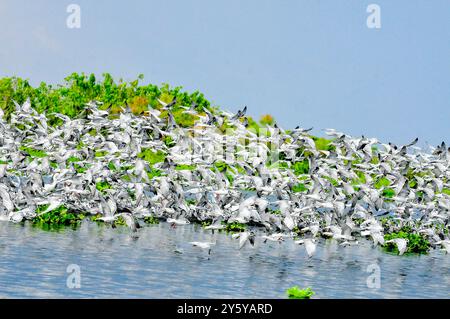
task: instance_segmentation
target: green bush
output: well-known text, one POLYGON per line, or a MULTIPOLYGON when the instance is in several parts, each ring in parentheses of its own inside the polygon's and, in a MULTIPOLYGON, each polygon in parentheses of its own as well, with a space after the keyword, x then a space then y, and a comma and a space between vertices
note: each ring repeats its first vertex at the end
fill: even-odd
MULTIPOLYGON (((190 94, 182 91, 181 87, 170 88, 167 83, 160 86, 151 84, 145 85, 139 85, 139 81, 143 80, 142 74, 135 81, 124 82, 120 79, 117 83, 108 73, 103 74, 103 80, 99 82, 94 74, 87 75, 83 73, 74 73, 65 78, 64 84, 55 87, 42 82, 38 87, 32 87, 27 80, 16 77, 8 77, 0 79, 0 107, 4 110, 6 118, 10 118, 11 113, 16 109, 13 100, 20 104, 25 102, 28 97, 32 106, 40 113, 46 111, 50 118, 50 124, 61 124, 61 119, 51 116, 51 113, 61 113, 73 118, 83 113, 87 102, 95 100, 103 103, 102 108, 107 109, 113 114, 121 111, 121 107, 129 106, 135 114, 142 114, 148 107, 161 108, 158 98, 169 102, 176 98, 177 102, 174 107, 181 105, 188 106, 195 102, 197 111, 203 111, 205 108, 214 111, 209 101, 205 99, 204 95, 197 91, 190 94)), ((182 118, 181 125, 185 120, 185 116, 180 114, 182 118)))

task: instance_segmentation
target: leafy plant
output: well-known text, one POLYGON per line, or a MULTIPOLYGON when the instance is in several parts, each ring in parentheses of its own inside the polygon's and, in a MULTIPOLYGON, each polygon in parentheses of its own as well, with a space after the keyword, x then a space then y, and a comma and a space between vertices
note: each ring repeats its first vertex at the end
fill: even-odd
POLYGON ((147 110, 149 103, 149 101, 147 97, 141 96, 136 96, 132 98, 129 105, 131 110, 133 114, 138 115, 142 114, 143 112, 147 110))
POLYGON ((69 209, 63 205, 55 209, 48 212, 41 214, 48 208, 49 204, 43 205, 37 207, 36 212, 37 216, 33 218, 32 222, 36 225, 42 226, 44 228, 50 228, 47 226, 62 226, 77 225, 85 218, 85 214, 76 213, 69 211, 69 209))
POLYGON ((160 150, 159 150, 156 152, 152 151, 152 150, 144 147, 138 155, 139 158, 141 158, 146 161, 150 164, 153 165, 157 163, 162 162, 164 161, 166 156, 164 152, 160 150))
POLYGON ((176 143, 171 136, 167 135, 163 137, 163 141, 164 143, 167 147, 171 147, 175 145, 176 143))
POLYGON ((112 171, 118 171, 117 167, 116 167, 112 161, 111 160, 108 164, 108 168, 112 171))
POLYGON ((222 161, 215 161, 213 164, 214 167, 210 167, 212 168, 210 169, 213 170, 215 169, 213 168, 215 167, 216 168, 220 171, 218 172, 222 172, 224 171, 228 168, 228 164, 222 161))
POLYGON ((112 188, 110 184, 106 181, 101 181, 96 183, 96 189, 102 193, 105 194, 107 189, 111 189, 112 188))
POLYGON ((205 220, 201 222, 201 224, 203 228, 211 225, 212 224, 212 220, 205 220))
POLYGON ((223 222, 223 223, 225 226, 224 230, 227 232, 233 233, 242 232, 246 230, 248 225, 237 222, 227 223, 223 222))
POLYGON ((37 150, 29 147, 23 146, 22 145, 19 149, 25 152, 30 156, 33 157, 42 158, 47 156, 47 154, 45 151, 41 150, 37 150))
POLYGON ((86 172, 88 168, 88 167, 80 165, 81 164, 75 163, 73 165, 74 168, 77 173, 82 174, 86 172))
POLYGON ((315 293, 311 288, 301 289, 297 286, 294 286, 286 290, 286 294, 287 294, 289 299, 310 299, 315 293))
POLYGON ((309 173, 309 162, 306 158, 305 160, 293 163, 291 166, 291 168, 294 172, 296 175, 307 174, 309 173))
POLYGON ((172 113, 176 123, 180 126, 185 128, 194 126, 195 122, 198 118, 198 116, 187 113, 185 113, 184 109, 177 109, 172 112, 172 113))
POLYGON ((279 209, 275 210, 269 209, 269 213, 275 215, 281 215, 281 211, 279 209))
POLYGON ((379 189, 383 187, 389 187, 391 183, 390 184, 390 180, 385 177, 381 177, 375 182, 374 187, 377 189, 379 189))
POLYGON ((66 161, 68 163, 73 163, 81 161, 82 160, 74 156, 70 156, 66 161))
POLYGON ((329 181, 333 186, 338 186, 338 184, 339 184, 337 180, 332 178, 328 176, 323 176, 324 179, 329 181))
POLYGON ((103 215, 99 213, 100 214, 92 215, 90 216, 90 220, 93 221, 98 222, 102 222, 102 221, 98 219, 101 218, 103 215))
POLYGON ((153 216, 147 216, 145 217, 144 218, 144 222, 148 224, 159 224, 159 219, 153 216))
MULTIPOLYGON (((430 242, 423 236, 419 234, 411 233, 411 228, 406 229, 404 227, 401 231, 388 234, 384 235, 385 242, 397 238, 403 238, 408 240, 407 247, 405 253, 425 254, 429 251, 430 247, 430 242)), ((398 253, 398 249, 395 243, 385 243, 383 247, 388 251, 398 253)))
POLYGON ((156 177, 162 176, 162 171, 151 167, 150 168, 147 172, 147 176, 148 176, 150 180, 156 177))
POLYGON ((186 204, 189 205, 194 205, 196 204, 196 200, 192 198, 188 198, 187 200, 186 198, 186 204))
POLYGON ((178 170, 194 170, 196 167, 196 165, 181 164, 177 164, 179 165, 176 165, 175 169, 178 170))
POLYGON ((103 157, 107 155, 109 153, 106 151, 102 151, 98 150, 100 151, 95 151, 94 156, 97 157, 103 157))
POLYGON ((312 136, 313 141, 314 139, 315 145, 317 150, 320 150, 331 151, 335 149, 335 146, 333 145, 332 144, 333 141, 325 138, 312 136))
POLYGON ((127 225, 125 219, 121 216, 120 216, 116 218, 113 223, 113 226, 125 226, 127 225))
POLYGON ((395 196, 395 191, 391 188, 384 188, 382 192, 382 196, 386 197, 387 198, 391 198, 395 196))

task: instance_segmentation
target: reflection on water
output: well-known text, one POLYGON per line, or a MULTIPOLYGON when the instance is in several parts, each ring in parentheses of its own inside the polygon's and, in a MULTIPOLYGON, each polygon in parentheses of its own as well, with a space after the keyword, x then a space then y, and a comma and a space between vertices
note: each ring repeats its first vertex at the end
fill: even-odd
POLYGON ((0 222, 0 297, 83 298, 87 297, 158 298, 285 298, 285 290, 294 285, 313 288, 317 298, 450 298, 450 257, 438 249, 425 256, 397 256, 385 253, 378 248, 371 248, 369 241, 356 246, 342 248, 332 241, 321 242, 314 257, 307 258, 304 248, 288 241, 282 244, 257 241, 255 247, 245 247, 241 250, 237 249, 238 243, 228 235, 221 233, 212 234, 195 225, 189 225, 171 229, 167 223, 140 228, 137 238, 132 236, 127 228, 121 227, 115 229, 87 222, 76 230, 66 229, 56 232, 43 231, 32 226, 0 222), (67 274, 66 269, 69 264, 78 264, 81 270, 81 289, 69 289, 66 285, 67 274), (367 267, 376 263, 381 269, 381 289, 368 289, 366 282, 368 276, 367 267), (210 256, 206 251, 189 245, 188 241, 216 241, 210 256))

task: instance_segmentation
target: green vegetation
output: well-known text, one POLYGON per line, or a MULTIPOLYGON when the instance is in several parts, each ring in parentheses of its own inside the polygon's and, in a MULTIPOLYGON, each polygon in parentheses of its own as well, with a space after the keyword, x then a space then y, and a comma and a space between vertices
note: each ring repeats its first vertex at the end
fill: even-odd
POLYGON ((153 165, 157 163, 162 162, 164 161, 166 156, 163 152, 159 150, 156 152, 155 152, 152 150, 144 147, 138 155, 139 158, 141 158, 146 161, 150 164, 153 165))
POLYGON ((111 160, 108 164, 108 168, 112 171, 118 171, 118 170, 112 161, 111 160))
POLYGON ((269 209, 269 213, 275 215, 281 215, 281 211, 279 209, 275 210, 269 209))
POLYGON ((201 225, 203 228, 211 225, 212 224, 212 220, 205 220, 201 222, 201 225))
POLYGON ((187 113, 185 113, 185 110, 181 108, 182 109, 177 109, 173 110, 172 114, 173 114, 175 122, 180 126, 185 128, 194 126, 195 121, 198 120, 198 116, 187 113))
POLYGON ((296 185, 295 184, 292 188, 292 190, 294 193, 301 192, 307 192, 308 190, 308 188, 304 185, 306 184, 300 183, 296 185))
POLYGON ((58 169, 58 163, 55 161, 49 161, 49 166, 56 169, 57 167, 58 169))
POLYGON ((213 171, 218 170, 219 172, 223 172, 225 176, 228 180, 231 184, 232 183, 234 179, 234 175, 236 172, 236 170, 240 171, 239 170, 238 168, 234 168, 226 163, 222 161, 215 161, 211 167, 209 168, 213 171))
POLYGON ((331 144, 334 141, 326 139, 325 138, 312 136, 313 141, 314 140, 316 147, 317 150, 320 150, 331 151, 335 149, 335 146, 331 144))
POLYGON ((82 160, 74 156, 70 156, 66 161, 68 163, 73 163, 81 161, 82 160))
MULTIPOLYGON (((268 167, 272 169, 285 169, 283 170, 289 169, 289 162, 288 162, 284 160, 279 160, 273 163, 268 162, 268 167)), ((282 154, 281 152, 280 155, 282 154)))
POLYGON ((395 191, 391 188, 384 188, 382 192, 382 196, 387 198, 391 198, 395 196, 395 191))
POLYGON ((38 87, 32 87, 28 80, 15 77, 8 77, 0 79, 0 108, 4 110, 6 118, 10 118, 11 114, 16 109, 13 100, 22 105, 29 97, 32 106, 40 113, 46 111, 49 117, 51 126, 59 124, 61 120, 51 115, 51 113, 60 113, 73 118, 83 114, 87 103, 94 100, 103 103, 102 108, 107 109, 113 115, 121 112, 123 106, 129 106, 133 113, 145 115, 145 111, 151 108, 161 108, 158 98, 167 104, 176 98, 176 102, 173 108, 175 120, 185 121, 185 117, 179 110, 181 106, 188 106, 195 102, 197 112, 206 109, 214 109, 201 93, 196 91, 191 94, 182 91, 181 87, 170 88, 167 83, 160 86, 151 84, 145 85, 138 84, 144 79, 142 74, 135 81, 125 82, 121 79, 117 82, 107 73, 103 74, 103 79, 99 82, 94 74, 89 75, 74 73, 65 78, 64 85, 53 86, 42 82, 38 87))
POLYGON ((291 165, 291 169, 294 171, 295 175, 308 174, 309 172, 309 162, 306 158, 305 160, 298 162, 296 162, 291 165))
POLYGON ((361 171, 360 170, 356 170, 354 171, 358 178, 353 180, 352 179, 352 184, 355 185, 366 184, 366 178, 365 174, 361 171))
MULTIPOLYGON (((136 96, 130 99, 129 100, 129 106, 132 113, 136 115, 140 115, 146 111, 149 104, 149 100, 147 97, 143 96, 136 96)), ((115 109, 115 111, 120 111, 117 109, 115 109)))
POLYGON ((222 172, 229 168, 228 164, 222 161, 216 161, 213 163, 213 167, 210 168, 213 170, 214 170, 214 167, 218 169, 220 173, 221 172, 222 172))
POLYGON ((294 286, 286 290, 286 294, 287 294, 289 299, 310 299, 315 293, 311 288, 301 289, 297 286, 294 286))
POLYGON ((374 187, 377 189, 379 189, 383 187, 388 187, 390 186, 390 182, 386 177, 382 177, 380 178, 375 182, 374 187))
POLYGON ((107 155, 109 153, 106 151, 95 151, 94 155, 96 158, 99 157, 103 157, 107 155))
POLYGON ((101 192, 101 193, 106 194, 106 190, 112 188, 110 184, 106 181, 101 181, 96 183, 96 189, 101 192))
POLYGON ((34 158, 42 158, 47 156, 47 154, 45 151, 41 150, 39 150, 33 149, 29 147, 21 146, 19 149, 22 151, 26 152, 28 155, 34 158))
POLYGON ((91 221, 100 222, 104 222, 100 220, 97 220, 103 216, 103 215, 99 213, 95 215, 91 215, 90 218, 91 221))
POLYGON ((329 181, 333 186, 338 186, 338 184, 339 184, 337 180, 332 178, 328 176, 323 176, 324 179, 329 181))
POLYGON ((248 225, 237 222, 227 223, 223 222, 223 223, 225 226, 224 230, 227 232, 232 233, 242 232, 246 230, 248 225))
POLYGON ((148 176, 150 180, 156 177, 162 176, 162 171, 159 170, 154 168, 150 167, 150 170, 147 171, 147 176, 148 176))
POLYGON ((114 220, 113 224, 114 228, 116 226, 127 226, 125 219, 121 216, 119 216, 114 220))
POLYGON ((82 150, 85 146, 85 144, 81 141, 79 141, 78 145, 76 147, 77 150, 82 150))
POLYGON ((171 147, 175 145, 176 143, 171 136, 167 135, 163 137, 163 141, 164 143, 167 147, 171 147))
POLYGON ((88 167, 83 166, 77 163, 74 163, 73 166, 76 172, 80 174, 82 174, 86 172, 88 168, 88 167))
MULTIPOLYGON (((421 235, 409 232, 412 230, 409 228, 401 231, 389 234, 385 234, 384 237, 385 241, 388 241, 392 239, 399 238, 403 238, 408 240, 407 249, 404 253, 426 254, 430 248, 430 242, 426 238, 421 235)), ((387 251, 392 252, 398 253, 399 252, 395 243, 385 243, 384 247, 387 251)))
POLYGON ((174 168, 177 170, 194 170, 196 167, 196 165, 180 164, 179 164, 174 168))
POLYGON ((189 205, 194 205, 196 204, 196 200, 192 198, 188 198, 187 200, 186 198, 186 204, 189 205))
POLYGON ((62 226, 76 226, 85 218, 85 214, 77 214, 69 211, 68 207, 62 206, 48 212, 41 214, 48 208, 49 204, 43 205, 37 207, 36 212, 37 216, 32 220, 33 224, 39 226, 44 229, 48 229, 55 228, 62 226))
POLYGON ((159 224, 159 219, 153 216, 147 216, 145 217, 144 218, 144 222, 148 224, 159 224))

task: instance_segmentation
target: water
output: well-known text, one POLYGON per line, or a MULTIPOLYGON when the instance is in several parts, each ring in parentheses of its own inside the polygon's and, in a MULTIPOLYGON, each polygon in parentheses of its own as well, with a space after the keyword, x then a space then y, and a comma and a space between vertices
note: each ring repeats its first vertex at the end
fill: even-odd
POLYGON ((84 223, 76 230, 44 231, 28 224, 20 225, 0 221, 0 298, 112 298, 285 298, 285 290, 292 286, 311 287, 316 293, 315 298, 450 298, 450 257, 437 249, 425 256, 397 256, 385 253, 380 248, 371 248, 369 242, 362 242, 359 246, 341 247, 331 240, 321 242, 314 257, 309 260, 303 247, 288 241, 282 244, 274 243, 264 244, 258 239, 254 248, 245 246, 241 251, 237 249, 238 241, 223 233, 213 235, 197 225, 182 226, 172 229, 165 223, 141 228, 137 238, 132 236, 127 228, 121 227, 115 229, 89 222, 84 223), (81 289, 71 289, 67 287, 67 267, 70 263, 79 265, 81 274, 81 289), (368 266, 373 264, 380 266, 381 289, 368 288, 366 281, 371 272, 367 272, 368 266), (218 241, 210 254, 196 247, 190 247, 188 241, 218 241))

